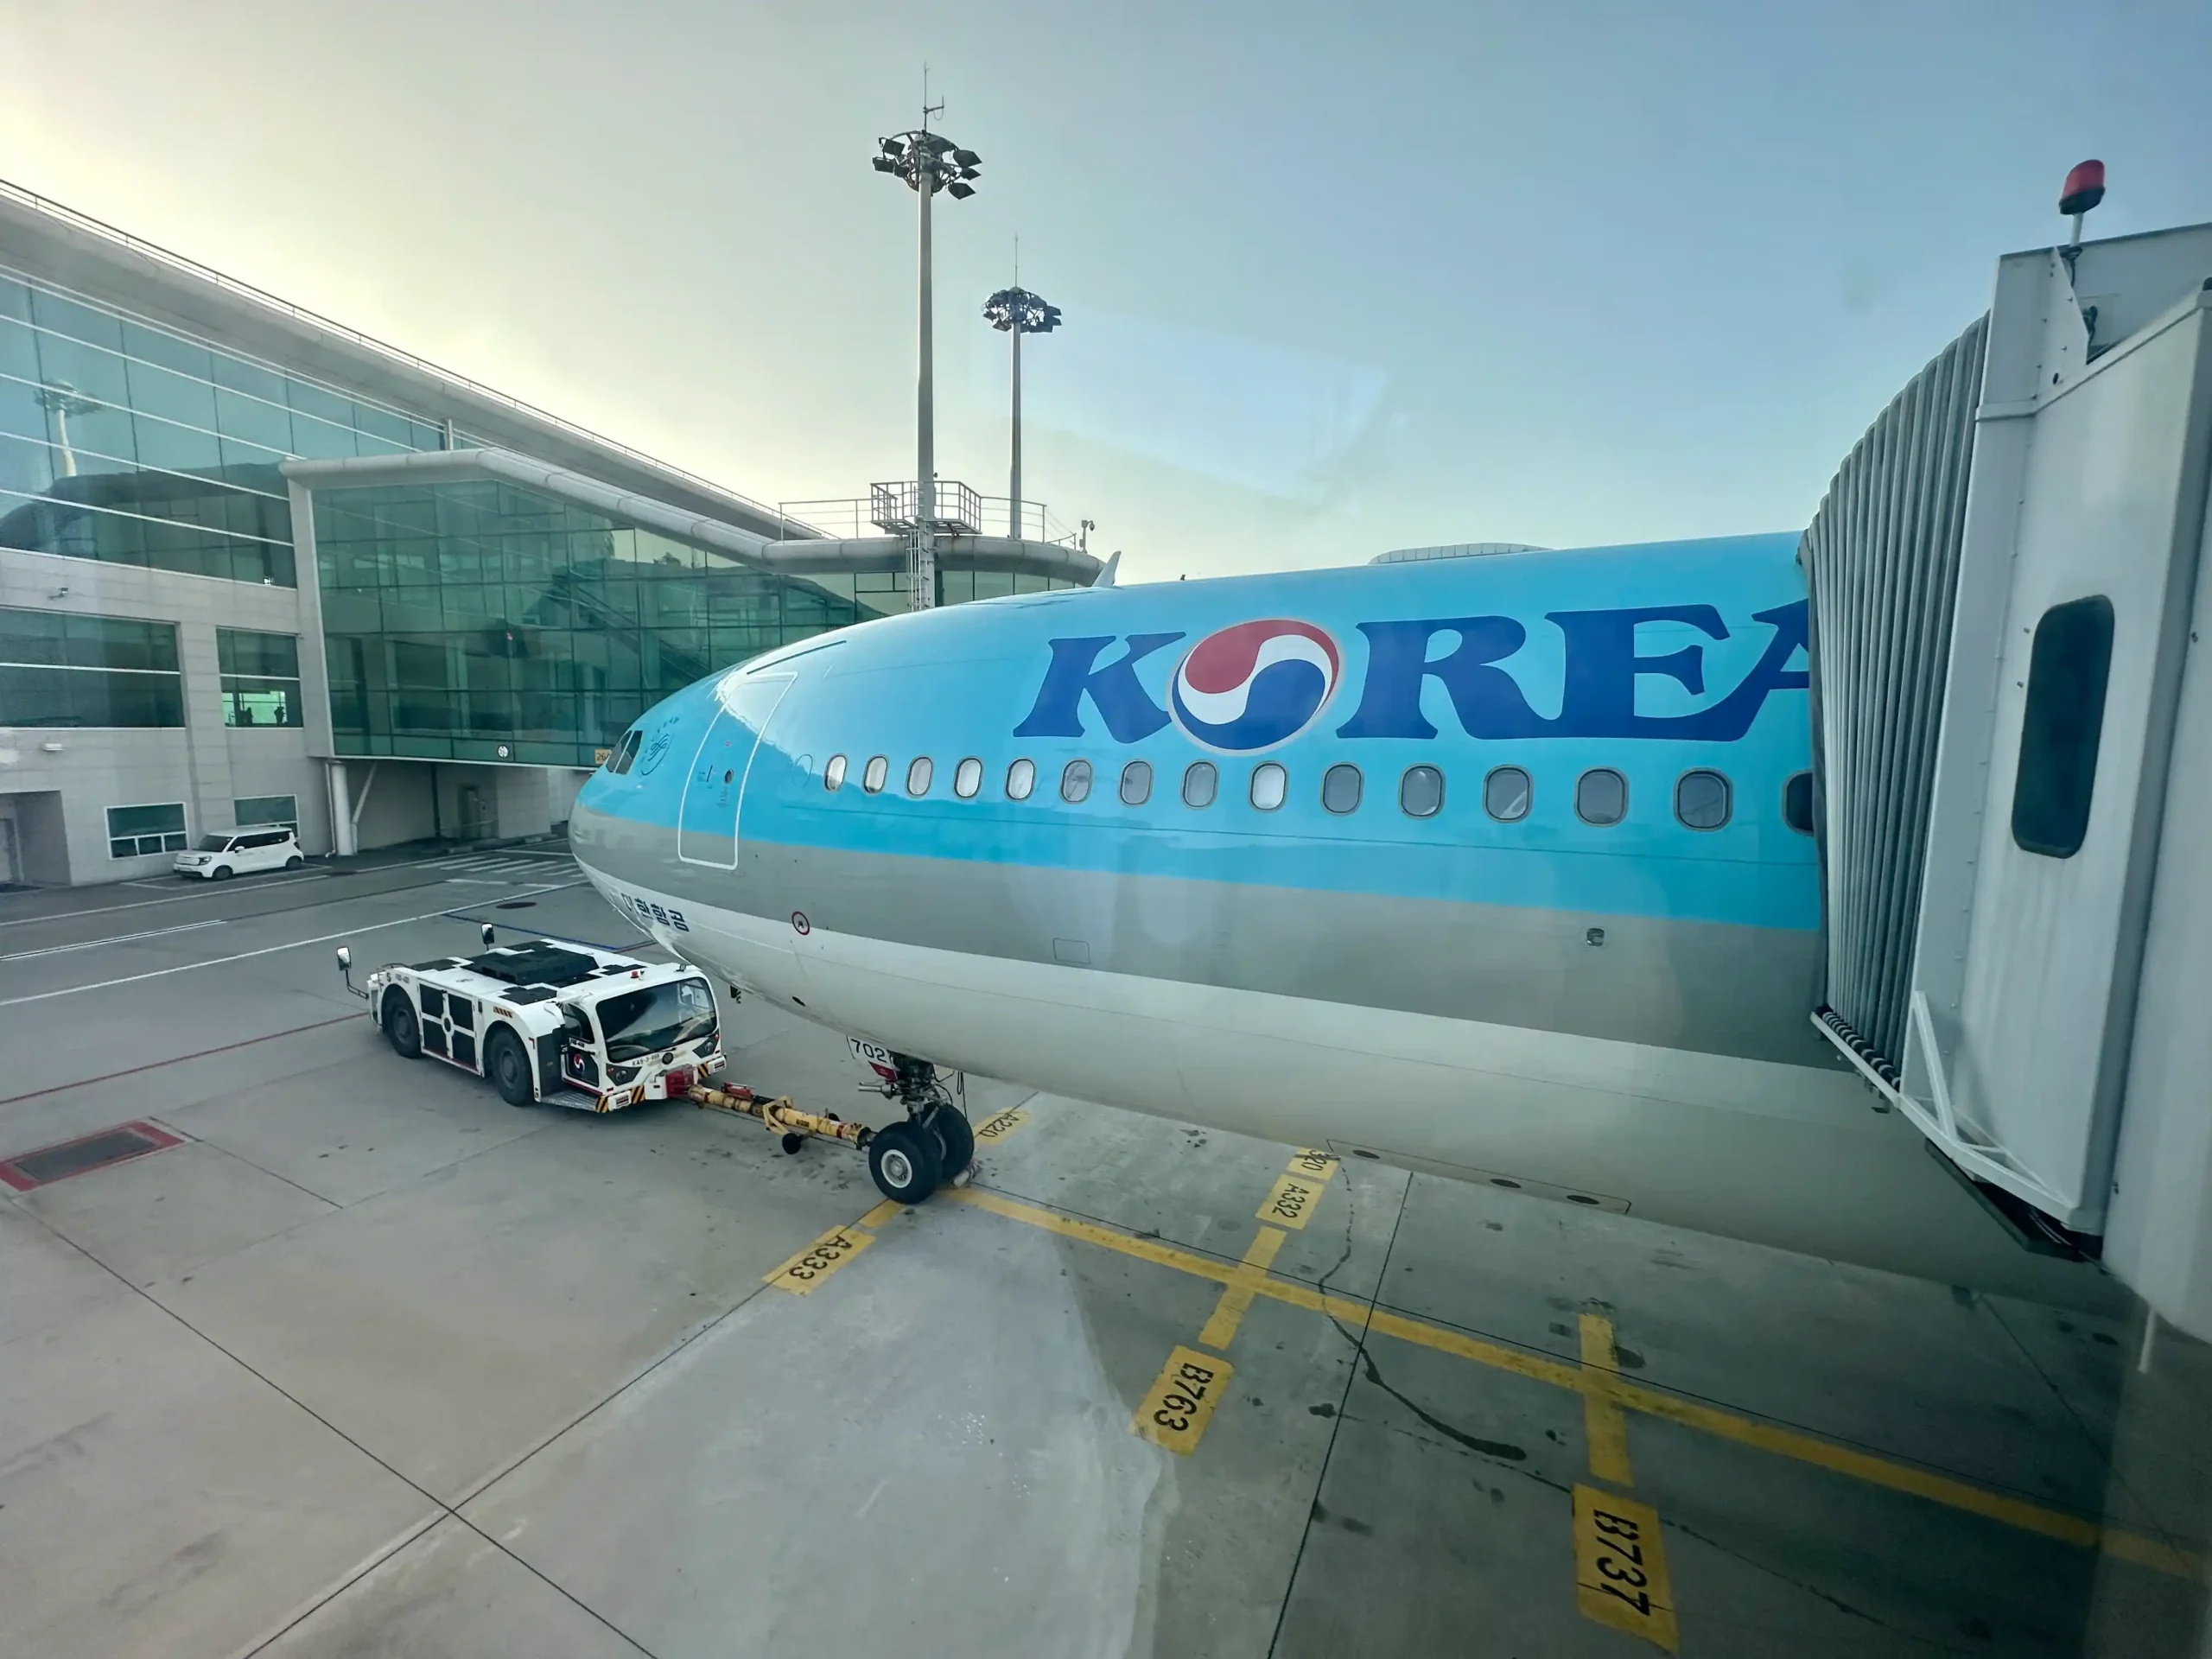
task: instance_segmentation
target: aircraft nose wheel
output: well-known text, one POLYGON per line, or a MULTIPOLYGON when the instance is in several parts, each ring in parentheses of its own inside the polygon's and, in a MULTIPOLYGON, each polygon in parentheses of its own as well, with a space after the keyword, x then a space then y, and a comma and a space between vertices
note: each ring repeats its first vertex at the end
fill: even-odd
POLYGON ((972 1128, 964 1114, 950 1104, 939 1103, 920 1121, 938 1143, 940 1153, 940 1179, 955 1180, 969 1168, 975 1158, 975 1140, 972 1128))
POLYGON ((901 1205, 917 1205, 927 1198, 938 1185, 943 1160, 938 1140, 916 1122, 893 1124, 874 1135, 868 1147, 868 1172, 883 1195, 901 1205))

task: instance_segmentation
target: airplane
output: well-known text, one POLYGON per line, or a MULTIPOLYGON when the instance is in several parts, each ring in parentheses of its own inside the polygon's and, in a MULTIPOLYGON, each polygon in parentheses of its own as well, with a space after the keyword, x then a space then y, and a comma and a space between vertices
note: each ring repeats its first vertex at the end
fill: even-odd
POLYGON ((883 1051, 909 1115, 870 1147, 877 1185, 911 1203, 967 1165, 972 1141, 946 1102, 938 1069, 1946 1281, 2098 1304, 2095 1269, 2031 1254, 1817 1033, 1822 909, 1810 751, 1806 591, 1795 533, 1484 556, 1011 596, 876 620, 785 647, 710 677, 649 709, 581 790, 569 824, 574 855, 610 904, 675 952, 732 985, 883 1051))

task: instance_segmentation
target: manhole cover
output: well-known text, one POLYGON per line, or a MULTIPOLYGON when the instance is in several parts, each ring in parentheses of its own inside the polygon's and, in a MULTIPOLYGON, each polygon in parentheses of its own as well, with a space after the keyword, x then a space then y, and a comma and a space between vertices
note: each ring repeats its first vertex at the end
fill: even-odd
POLYGON ((0 1163, 0 1181, 16 1191, 24 1191, 181 1144, 180 1138, 150 1124, 134 1122, 30 1152, 0 1163))

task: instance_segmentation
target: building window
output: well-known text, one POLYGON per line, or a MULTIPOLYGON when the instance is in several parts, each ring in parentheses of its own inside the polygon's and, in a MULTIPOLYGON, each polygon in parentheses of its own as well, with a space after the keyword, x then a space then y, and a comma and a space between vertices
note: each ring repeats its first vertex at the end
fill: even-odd
POLYGON ((45 611, 0 609, 0 723, 20 728, 175 728, 186 724, 175 627, 171 625, 45 611))
POLYGON ((1525 817, 1531 809, 1532 785, 1529 774, 1519 766, 1501 766, 1491 771, 1484 781, 1484 803, 1486 814, 1499 822, 1516 822, 1525 817))
POLYGON ((111 858, 127 859, 186 850, 188 844, 184 804, 182 804, 111 807, 105 810, 111 858))
POLYGON ((1119 797, 1123 804, 1140 807, 1148 801, 1153 782, 1153 770, 1149 763, 1141 760, 1133 760, 1126 765, 1122 772, 1119 787, 1119 797))
POLYGON ((1192 763, 1184 774, 1180 796, 1186 807, 1201 809, 1211 805, 1216 798, 1217 789, 1217 770, 1213 763, 1203 760, 1192 763))
POLYGON ((1726 826, 1732 814, 1732 791, 1729 780, 1722 773, 1708 769, 1698 769, 1684 773, 1675 785, 1675 809, 1678 820, 1688 828, 1705 832, 1726 826))
POLYGON ((1815 833, 1814 779, 1811 771, 1801 771, 1791 775, 1785 782, 1783 804, 1784 821, 1791 830, 1808 836, 1815 833))
POLYGON ((831 756, 825 767, 823 777, 823 785, 826 791, 833 792, 841 789, 845 779, 848 767, 848 758, 842 753, 831 756))
POLYGON ((1009 766, 1006 782, 1007 798, 1016 801, 1027 800, 1033 791, 1037 770, 1033 761, 1025 758, 1015 760, 1009 766))
POLYGON ((927 794, 933 775, 933 763, 929 757, 918 757, 910 763, 906 780, 906 791, 910 797, 918 798, 927 794))
POLYGON ((1324 808, 1332 814, 1345 815, 1355 811, 1362 801, 1363 777, 1357 766, 1348 763, 1332 766, 1325 773, 1321 797, 1324 808))
POLYGON ((232 727, 300 727, 303 722, 296 640, 294 636, 218 628, 217 640, 226 725, 232 727))
POLYGON ((1281 807, 1287 797, 1287 772, 1281 764, 1269 762, 1254 767, 1249 782, 1249 798, 1252 806, 1262 810, 1273 810, 1281 807))
POLYGON ((871 794, 880 792, 885 786, 887 778, 888 760, 885 755, 876 755, 868 760, 863 772, 862 785, 865 791, 871 794))
POLYGON ((1586 823, 1601 827, 1616 824, 1624 817, 1627 802, 1627 785, 1624 775, 1611 768, 1593 768, 1583 772, 1577 781, 1575 795, 1576 813, 1586 823))
POLYGON ((971 757, 962 760, 956 769, 954 792, 959 799, 972 799, 979 791, 983 768, 980 759, 971 757))
POLYGON ((1416 766, 1407 769, 1402 778, 1400 797, 1402 810, 1410 817, 1421 818, 1434 816, 1440 809, 1443 800, 1444 778, 1440 769, 1427 766, 1416 766))
POLYGON ((1064 801, 1071 804, 1078 804, 1087 799, 1092 783, 1092 767, 1087 760, 1078 759, 1068 762, 1064 770, 1059 791, 1064 801))
POLYGON ((234 800, 234 823, 241 829, 264 825, 284 828, 296 832, 298 826, 296 799, 293 794, 258 798, 243 798, 234 800))
POLYGON ((2053 607, 2039 620, 2032 642, 2012 815, 2012 832, 2016 843, 2028 852, 2063 860, 2077 852, 2084 842, 2091 809, 2112 651, 2114 616, 2109 599, 2095 595, 2053 607))

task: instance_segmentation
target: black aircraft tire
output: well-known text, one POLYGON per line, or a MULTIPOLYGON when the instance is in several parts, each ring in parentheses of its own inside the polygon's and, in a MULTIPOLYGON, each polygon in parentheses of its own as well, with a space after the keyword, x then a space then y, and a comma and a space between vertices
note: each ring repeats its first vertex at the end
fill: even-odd
POLYGON ((869 1142, 868 1156, 870 1175, 885 1197, 902 1205, 918 1205, 926 1199, 938 1185, 941 1156, 934 1136, 925 1134, 911 1123, 896 1123, 877 1133, 869 1142))
POLYGON ((491 1033, 485 1046, 485 1071, 504 1100, 512 1106, 527 1107, 535 1103, 528 1061, 521 1043, 512 1032, 501 1027, 491 1033))
POLYGON ((395 988, 387 992, 382 1011, 382 1022, 387 1039, 394 1051, 404 1058, 413 1058, 421 1054, 420 1032, 417 1018, 404 990, 395 988))
POLYGON ((941 1148, 940 1179, 951 1180, 968 1169, 975 1157, 975 1140, 972 1127, 963 1114, 950 1105, 941 1105, 925 1120, 941 1148))

